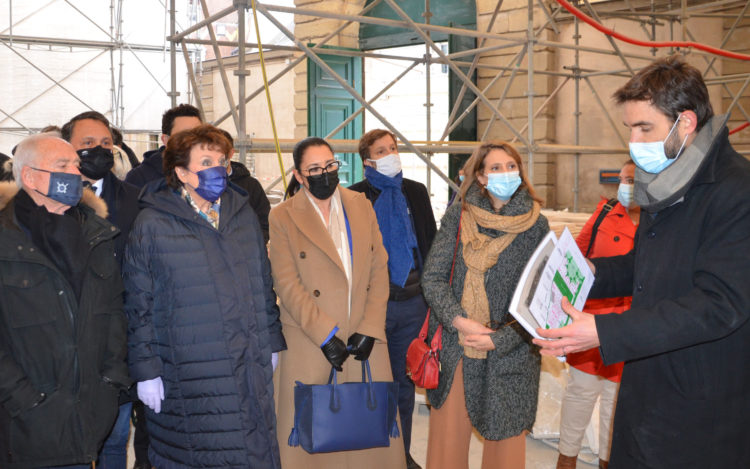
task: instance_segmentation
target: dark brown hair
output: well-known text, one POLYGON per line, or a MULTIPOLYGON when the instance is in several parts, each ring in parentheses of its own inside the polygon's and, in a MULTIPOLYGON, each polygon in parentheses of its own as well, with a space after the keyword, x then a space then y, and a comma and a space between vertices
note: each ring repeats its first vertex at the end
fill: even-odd
POLYGON ((368 132, 361 137, 359 141, 358 150, 360 156, 363 162, 370 158, 369 148, 374 144, 374 142, 387 135, 390 135, 395 144, 397 141, 395 135, 388 130, 382 129, 375 129, 368 132))
POLYGON ((522 182, 518 190, 525 188, 533 200, 543 204, 543 200, 537 196, 525 173, 524 167, 521 156, 517 151, 510 143, 503 141, 489 141, 478 146, 462 168, 464 172, 464 180, 459 190, 459 196, 463 204, 466 204, 466 194, 471 186, 476 183, 480 187, 483 197, 489 197, 488 191, 481 185, 477 179, 477 175, 482 174, 485 166, 484 162, 488 154, 493 150, 501 150, 508 154, 517 164, 522 182))
POLYGON ((183 131, 171 136, 164 151, 163 158, 163 168, 166 180, 169 186, 176 189, 182 186, 182 183, 176 175, 175 167, 181 167, 186 168, 190 162, 190 154, 192 149, 197 146, 201 147, 205 146, 212 150, 217 150, 227 156, 231 149, 230 143, 220 130, 212 125, 208 124, 203 124, 192 129, 183 131))
POLYGON ((689 110, 694 111, 698 119, 696 130, 699 131, 713 115, 713 110, 710 102, 707 88, 699 70, 683 61, 678 55, 657 60, 641 70, 612 95, 618 105, 630 101, 648 101, 674 122, 680 113, 689 110))
POLYGON ((173 128, 174 122, 177 117, 195 117, 199 119, 199 121, 203 122, 199 109, 192 105, 188 104, 181 104, 168 110, 162 115, 162 134, 170 136, 173 128))
POLYGON ((78 114, 62 126, 60 130, 62 138, 67 141, 70 142, 74 128, 76 122, 87 119, 94 120, 104 124, 111 133, 110 123, 104 115, 96 111, 89 111, 78 114))
MULTIPOLYGON (((299 173, 301 170, 301 165, 303 157, 307 149, 311 147, 324 146, 330 150, 332 154, 334 153, 332 148, 326 140, 322 138, 313 136, 311 137, 307 137, 296 144, 293 149, 293 160, 295 168, 299 173)), ((300 188, 300 184, 295 177, 292 177, 287 187, 284 197, 286 199, 294 195, 300 188)))

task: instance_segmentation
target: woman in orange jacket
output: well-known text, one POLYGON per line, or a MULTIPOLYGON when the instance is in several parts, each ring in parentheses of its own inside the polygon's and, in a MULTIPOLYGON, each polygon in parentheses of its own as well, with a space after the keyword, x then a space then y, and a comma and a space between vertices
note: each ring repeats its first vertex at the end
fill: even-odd
MULTIPOLYGON (((624 363, 604 366, 599 351, 595 348, 583 352, 567 354, 567 362, 570 366, 569 377, 565 395, 562 402, 559 450, 557 469, 575 469, 577 456, 596 401, 600 396, 599 453, 599 467, 606 469, 608 464, 612 422, 616 396, 624 363)), ((625 254, 632 249, 636 230, 639 220, 640 209, 633 201, 633 191, 635 164, 630 160, 621 168, 617 201, 602 200, 577 237, 576 242, 583 253, 590 258, 615 256, 625 254)), ((583 310, 590 314, 621 313, 630 308, 631 296, 618 298, 591 299, 586 302, 583 310)))

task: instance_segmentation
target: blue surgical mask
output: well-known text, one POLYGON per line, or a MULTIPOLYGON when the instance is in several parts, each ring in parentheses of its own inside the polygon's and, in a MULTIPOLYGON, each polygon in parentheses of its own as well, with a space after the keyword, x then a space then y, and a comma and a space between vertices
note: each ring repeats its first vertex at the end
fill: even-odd
POLYGON ((35 189, 38 193, 67 206, 75 206, 79 203, 82 196, 82 192, 83 188, 82 181, 80 174, 74 174, 63 172, 55 172, 29 166, 29 168, 39 171, 46 172, 50 174, 48 190, 46 194, 35 189))
POLYGON ((204 199, 212 203, 219 199, 227 187, 227 172, 225 166, 216 166, 193 173, 199 177, 199 184, 197 188, 195 188, 196 193, 204 199))
POLYGON ((617 195, 617 199, 624 207, 628 208, 632 205, 633 201, 634 189, 634 185, 630 184, 620 183, 618 189, 617 195))
POLYGON ((377 160, 369 160, 375 163, 375 169, 380 173, 388 177, 394 177, 402 171, 401 161, 399 155, 395 153, 383 157, 377 160))
POLYGON ((682 150, 686 142, 688 135, 686 135, 680 148, 674 158, 668 158, 665 152, 665 142, 666 142, 679 121, 680 117, 679 115, 664 141, 650 142, 629 142, 630 155, 636 165, 644 171, 653 174, 658 174, 676 161, 682 150))
POLYGON ((511 171, 513 172, 491 173, 488 176, 488 181, 486 188, 491 194, 502 201, 506 201, 510 199, 516 191, 522 182, 519 171, 511 171))
POLYGON ((462 182, 464 181, 465 177, 464 175, 459 175, 459 182, 463 183, 462 182))

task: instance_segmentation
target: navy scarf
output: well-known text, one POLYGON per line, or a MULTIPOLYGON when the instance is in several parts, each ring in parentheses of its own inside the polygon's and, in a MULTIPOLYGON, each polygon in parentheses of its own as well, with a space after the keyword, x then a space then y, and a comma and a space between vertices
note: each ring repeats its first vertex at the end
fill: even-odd
POLYGON ((392 178, 377 172, 374 168, 367 166, 365 170, 365 176, 369 183, 382 192, 374 204, 374 208, 385 248, 388 254, 388 266, 390 277, 390 282, 401 287, 405 285, 409 272, 415 267, 413 250, 418 247, 416 237, 409 213, 406 199, 401 189, 403 176, 402 171, 392 178))

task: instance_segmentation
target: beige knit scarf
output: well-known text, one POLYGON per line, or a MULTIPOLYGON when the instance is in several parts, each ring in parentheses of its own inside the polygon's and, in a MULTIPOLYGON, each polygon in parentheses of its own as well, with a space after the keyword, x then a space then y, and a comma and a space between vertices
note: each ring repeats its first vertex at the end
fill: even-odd
MULTIPOLYGON (((468 318, 476 321, 484 325, 488 324, 490 320, 489 304, 485 288, 484 275, 486 271, 497 263, 498 256, 506 247, 510 245, 517 235, 531 228, 537 220, 540 213, 540 206, 539 202, 534 202, 531 210, 524 214, 516 216, 503 216, 492 213, 468 203, 462 218, 461 224, 463 252, 463 258, 467 268, 461 304, 468 318), (478 229, 478 225, 506 233, 496 238, 481 234, 478 229)), ((486 359, 487 351, 481 351, 469 346, 464 345, 464 353, 466 357, 478 359, 486 359)), ((463 334, 459 333, 459 340, 462 345, 464 341, 463 334)))

